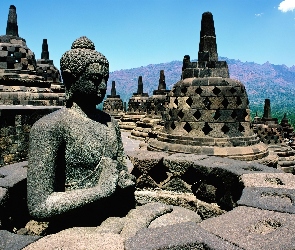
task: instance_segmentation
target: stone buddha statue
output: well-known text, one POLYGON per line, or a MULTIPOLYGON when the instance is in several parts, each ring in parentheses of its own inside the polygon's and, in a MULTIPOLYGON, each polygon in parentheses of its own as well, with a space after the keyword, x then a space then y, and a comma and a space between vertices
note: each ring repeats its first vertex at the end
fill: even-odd
MULTIPOLYGON (((65 85, 67 102, 65 107, 42 118, 33 125, 30 134, 29 163, 28 168, 27 189, 28 208, 31 216, 38 219, 45 220, 86 207, 89 208, 94 205, 105 199, 112 196, 117 192, 128 189, 133 191, 134 183, 134 177, 128 173, 120 131, 116 121, 104 112, 96 109, 96 105, 103 101, 106 91, 106 85, 109 75, 109 64, 105 56, 95 50, 93 42, 86 37, 81 37, 74 41, 70 50, 64 53, 60 61, 62 77, 65 85)), ((89 209, 83 212, 88 213, 89 209)))

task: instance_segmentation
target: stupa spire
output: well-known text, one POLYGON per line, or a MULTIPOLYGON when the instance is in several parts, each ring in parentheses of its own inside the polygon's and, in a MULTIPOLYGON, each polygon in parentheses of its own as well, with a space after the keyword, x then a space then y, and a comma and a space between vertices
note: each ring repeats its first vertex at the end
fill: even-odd
POLYGON ((49 58, 49 53, 47 39, 43 39, 42 47, 41 58, 42 59, 48 60, 49 58))
POLYGON ((160 76, 159 81, 158 90, 166 90, 165 76, 164 71, 165 70, 160 70, 160 76))
POLYGON ((211 12, 206 12, 202 14, 201 26, 200 37, 199 50, 198 57, 198 61, 218 61, 217 47, 216 40, 215 30, 213 16, 211 12))
POLYGON ((143 87, 142 76, 139 76, 138 79, 138 87, 137 94, 141 95, 142 93, 143 95, 143 87))
POLYGON ((18 38, 18 29, 17 20, 16 7, 14 5, 10 5, 8 17, 6 31, 6 35, 17 36, 18 38))
POLYGON ((116 90, 115 81, 112 81, 111 95, 113 97, 117 96, 116 95, 116 90))
POLYGON ((272 118, 271 112, 270 99, 265 99, 264 111, 263 118, 270 119, 272 118))

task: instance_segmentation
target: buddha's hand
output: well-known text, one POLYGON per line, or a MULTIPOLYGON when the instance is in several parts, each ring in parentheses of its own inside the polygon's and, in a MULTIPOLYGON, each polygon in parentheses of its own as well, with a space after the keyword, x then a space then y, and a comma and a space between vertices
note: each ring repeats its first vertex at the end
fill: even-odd
POLYGON ((107 157, 103 157, 101 160, 100 165, 101 163, 101 171, 99 179, 98 185, 103 193, 105 193, 105 196, 111 195, 115 191, 118 181, 119 172, 117 169, 117 161, 113 160, 112 159, 107 157))
POLYGON ((121 170, 119 174, 118 182, 118 186, 121 188, 125 188, 130 186, 134 186, 135 184, 136 179, 135 176, 134 176, 126 171, 127 170, 121 170))

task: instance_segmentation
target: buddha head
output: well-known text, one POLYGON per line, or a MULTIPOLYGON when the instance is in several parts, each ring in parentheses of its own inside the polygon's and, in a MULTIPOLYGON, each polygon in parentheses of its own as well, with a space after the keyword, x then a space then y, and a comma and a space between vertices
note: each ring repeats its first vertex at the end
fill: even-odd
POLYGON ((67 107, 71 107, 73 102, 76 102, 78 105, 86 102, 91 105, 96 105, 101 103, 106 93, 107 85, 107 81, 109 77, 109 63, 105 56, 95 50, 94 44, 91 40, 84 36, 75 40, 72 45, 70 50, 63 54, 60 60, 61 73, 66 91, 67 107))

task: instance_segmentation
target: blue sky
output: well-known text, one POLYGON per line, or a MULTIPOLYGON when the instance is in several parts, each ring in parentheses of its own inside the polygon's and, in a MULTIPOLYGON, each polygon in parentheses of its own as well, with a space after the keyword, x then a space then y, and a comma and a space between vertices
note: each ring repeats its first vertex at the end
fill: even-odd
POLYGON ((50 52, 50 59, 54 60, 55 66, 59 67, 59 59, 64 52, 70 49, 71 44, 76 38, 85 35, 95 43, 96 49, 105 55, 110 63, 110 71, 140 67, 148 64, 169 62, 175 60, 182 60, 184 55, 189 54, 193 60, 197 58, 201 17, 203 12, 208 11, 212 12, 214 18, 219 56, 259 63, 269 62, 275 64, 295 65, 295 0, 140 0, 73 0, 69 1, 61 0, 40 1, 36 0, 0 0, 0 35, 5 34, 9 7, 12 4, 16 6, 18 18, 19 35, 27 40, 27 45, 35 54, 36 58, 40 58, 43 38, 47 38, 50 52))

